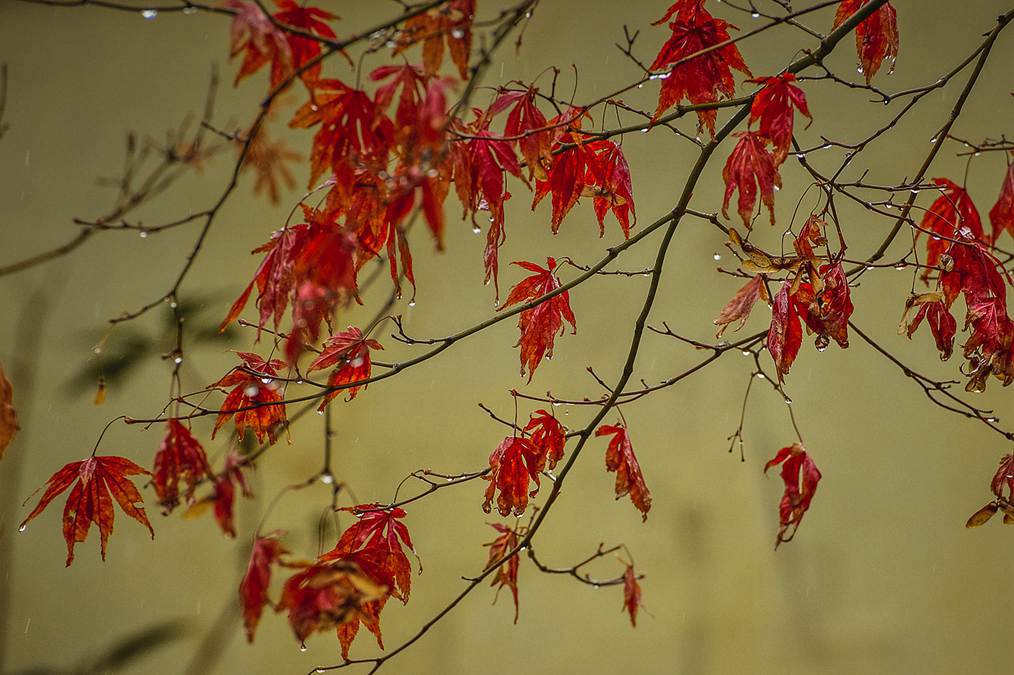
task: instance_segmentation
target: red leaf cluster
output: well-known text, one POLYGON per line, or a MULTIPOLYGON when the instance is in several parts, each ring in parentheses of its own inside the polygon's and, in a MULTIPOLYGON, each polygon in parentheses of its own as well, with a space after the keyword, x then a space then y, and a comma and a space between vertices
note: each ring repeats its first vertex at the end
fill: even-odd
POLYGON ((86 541, 92 522, 96 524, 100 532, 101 558, 105 560, 108 540, 113 531, 114 523, 113 499, 117 502, 125 514, 147 527, 154 539, 153 530, 142 505, 143 498, 128 477, 134 475, 151 475, 151 473, 131 461, 119 456, 93 456, 83 460, 68 463, 50 477, 45 486, 45 490, 37 505, 22 522, 19 529, 23 531, 29 522, 43 512, 54 499, 73 485, 63 510, 63 533, 67 546, 66 566, 74 562, 74 544, 86 541))
POLYGON ((779 505, 779 514, 780 526, 776 539, 776 549, 782 543, 791 541, 811 503, 822 475, 804 448, 799 442, 778 451, 774 458, 767 462, 764 468, 765 473, 773 466, 781 465, 781 476, 785 486, 784 493, 779 505))
POLYGON ((765 138, 758 132, 736 132, 735 136, 739 138, 723 169, 723 178, 726 185, 722 209, 723 216, 728 218, 728 207, 734 192, 739 191, 737 210, 744 224, 748 229, 752 227, 752 219, 759 189, 762 203, 768 208, 771 224, 775 223, 774 208, 774 191, 781 188, 781 180, 775 158, 765 147, 765 138))
MULTIPOLYGON (((543 357, 552 358, 556 336, 564 333, 564 321, 570 324, 576 334, 576 319, 570 306, 568 291, 563 291, 550 298, 522 311, 519 320, 520 338, 516 346, 520 346, 521 371, 522 377, 527 370, 529 383, 543 357)), ((514 264, 533 273, 513 287, 499 311, 518 304, 531 302, 559 289, 562 285, 555 275, 556 259, 549 257, 546 268, 527 261, 515 262, 514 264)))
POLYGON ((595 432, 596 436, 612 435, 606 453, 605 459, 607 471, 616 473, 615 493, 617 500, 628 494, 632 502, 642 515, 642 521, 645 521, 652 502, 650 492, 647 487, 640 467, 632 447, 626 426, 622 424, 616 425, 602 425, 595 432))
POLYGON ((749 81, 764 85, 754 98, 751 107, 749 124, 759 121, 758 134, 773 145, 774 164, 779 165, 786 159, 792 141, 794 124, 794 114, 797 109, 802 115, 812 119, 803 91, 793 84, 796 76, 788 71, 777 76, 757 78, 749 81))
MULTIPOLYGON (((664 16, 652 25, 658 25, 667 21, 671 34, 648 69, 653 72, 666 71, 661 77, 661 85, 658 104, 652 120, 657 119, 670 108, 684 99, 695 105, 716 103, 721 97, 733 97, 735 84, 732 71, 736 70, 747 75, 751 74, 735 44, 731 43, 728 29, 736 27, 723 20, 714 18, 703 6, 705 0, 679 0, 669 7, 664 16)), ((697 110, 700 124, 714 137, 717 114, 714 108, 697 110)))
POLYGON ((154 458, 153 475, 153 487, 165 513, 169 512, 179 503, 181 482, 186 484, 185 499, 192 503, 195 488, 198 482, 210 474, 210 467, 203 447, 185 426, 176 419, 169 419, 166 424, 166 433, 154 458))

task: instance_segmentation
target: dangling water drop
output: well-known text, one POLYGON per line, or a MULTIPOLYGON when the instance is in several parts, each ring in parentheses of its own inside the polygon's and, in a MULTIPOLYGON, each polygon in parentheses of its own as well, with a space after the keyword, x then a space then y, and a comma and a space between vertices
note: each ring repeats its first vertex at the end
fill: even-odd
POLYGON ((159 12, 155 9, 143 9, 140 13, 142 18, 146 20, 152 20, 156 18, 159 12))
POLYGON ((300 647, 301 648, 299 648, 301 652, 306 652, 308 648, 307 647, 305 643, 306 642, 301 642, 300 647))
POLYGON ((721 254, 716 252, 716 253, 713 254, 713 260, 718 261, 722 260, 721 259, 721 254))
POLYGON ((27 524, 23 524, 19 526, 18 531, 20 532, 24 532, 27 528, 27 524))

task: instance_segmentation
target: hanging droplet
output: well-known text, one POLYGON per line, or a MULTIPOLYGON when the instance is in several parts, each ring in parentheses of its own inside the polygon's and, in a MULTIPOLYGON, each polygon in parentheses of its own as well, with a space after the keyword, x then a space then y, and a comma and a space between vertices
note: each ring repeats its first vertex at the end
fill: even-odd
POLYGON ((308 648, 307 647, 305 643, 306 642, 301 642, 300 647, 301 648, 299 648, 301 652, 306 652, 308 648))
POLYGON ((793 403, 792 399, 787 396, 785 396, 783 400, 786 405, 790 405, 793 403))
POLYGON ((751 17, 755 19, 761 18, 760 17, 760 13, 756 11, 755 11, 751 13, 751 17))
POLYGON ((146 230, 141 230, 139 233, 139 237, 143 239, 147 238, 149 236, 149 232, 146 230))
POLYGON ((18 531, 20 532, 24 532, 27 528, 27 524, 23 524, 19 526, 18 531))
POLYGON ((716 252, 716 253, 713 254, 713 260, 718 261, 722 260, 721 259, 721 254, 716 252))
POLYGON ((456 28, 451 31, 451 36, 455 39, 462 39, 465 34, 463 30, 459 28, 456 28))
POLYGON ((262 376, 261 381, 264 385, 271 384, 273 378, 263 377, 262 376))
POLYGON ((744 357, 747 357, 751 355, 753 353, 749 350, 744 350, 741 352, 744 357))
POLYGON ((159 12, 155 9, 143 9, 140 13, 143 19, 148 20, 152 20, 156 18, 159 12))
POLYGON ((759 372, 754 376, 759 379, 766 379, 766 377, 764 374, 764 373, 759 372))
POLYGON ((174 359, 174 363, 177 365, 181 364, 183 361, 183 357, 179 355, 177 355, 174 359))
POLYGON ((321 482, 329 485, 334 483, 334 476, 329 473, 324 473, 320 478, 321 482))
POLYGON ((198 10, 197 7, 191 6, 187 6, 181 11, 185 15, 191 15, 196 14, 198 10))
POLYGON ((322 410, 318 410, 317 412, 318 416, 322 416, 324 415, 324 411, 322 410))

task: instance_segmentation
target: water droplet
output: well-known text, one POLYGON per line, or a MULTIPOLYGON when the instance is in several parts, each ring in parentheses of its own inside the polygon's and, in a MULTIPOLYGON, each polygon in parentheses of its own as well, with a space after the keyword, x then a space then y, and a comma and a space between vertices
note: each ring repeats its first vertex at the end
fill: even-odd
POLYGON ((20 532, 24 532, 27 528, 27 524, 23 524, 19 526, 18 531, 20 532))
POLYGON ((785 396, 783 400, 786 405, 790 405, 793 403, 792 399, 787 396, 785 396))
POLYGON ((451 36, 455 39, 462 39, 465 34, 463 30, 459 28, 456 28, 451 31, 451 36))
POLYGON ((182 363, 183 361, 183 357, 181 356, 176 356, 174 359, 174 363, 178 365, 182 363))
POLYGON ((742 350, 742 352, 741 352, 744 357, 748 357, 752 355, 753 352, 749 350, 742 350))
POLYGON ((264 385, 271 384, 273 378, 263 377, 262 376, 261 381, 264 385))
POLYGON ((321 475, 320 480, 322 483, 330 485, 334 483, 334 476, 329 473, 325 473, 321 475))
POLYGON ((322 410, 318 410, 317 412, 318 416, 322 416, 324 415, 324 411, 322 410))
POLYGON ((795 155, 798 160, 803 160, 805 157, 804 153, 796 153, 796 155, 795 155))
POLYGON ((306 652, 308 648, 307 647, 304 641, 300 644, 300 648, 299 648, 301 652, 306 652))
POLYGON ((409 301, 408 306, 411 307, 415 307, 416 305, 416 301, 413 299, 409 301))
POLYGON ((992 423, 998 422, 1000 420, 996 417, 991 416, 986 418, 986 421, 992 423))
POLYGON ((764 374, 764 373, 759 372, 754 376, 759 379, 766 379, 766 377, 764 374))
POLYGON ((558 407, 562 404, 558 401, 553 401, 552 404, 553 407, 558 407))
POLYGON ((477 225, 473 225, 472 230, 473 234, 477 234, 475 235, 481 234, 481 228, 477 225))
POLYGON ((894 266, 894 270, 902 271, 906 268, 906 264, 904 263, 899 263, 894 266))
POLYGON ((755 11, 751 13, 751 17, 755 19, 760 18, 760 13, 756 11, 755 11))
POLYGON ((713 260, 718 261, 722 260, 721 259, 721 254, 716 252, 716 253, 713 254, 713 260))
POLYGON ((638 89, 643 88, 643 81, 642 83, 638 83, 637 86, 638 89))
POLYGON ((146 230, 141 230, 139 233, 139 237, 143 239, 148 237, 150 233, 146 230))
POLYGON ((181 11, 185 15, 193 15, 193 14, 197 13, 198 9, 196 7, 192 6, 187 6, 181 11))
POLYGON ((155 9, 143 9, 140 13, 142 18, 146 20, 152 20, 156 18, 159 12, 155 9))
POLYGON ((256 386, 251 385, 244 389, 244 393, 246 396, 251 398, 257 395, 260 389, 256 386))
POLYGON ((862 74, 863 73, 863 69, 862 66, 858 66, 857 68, 857 72, 858 74, 862 74))

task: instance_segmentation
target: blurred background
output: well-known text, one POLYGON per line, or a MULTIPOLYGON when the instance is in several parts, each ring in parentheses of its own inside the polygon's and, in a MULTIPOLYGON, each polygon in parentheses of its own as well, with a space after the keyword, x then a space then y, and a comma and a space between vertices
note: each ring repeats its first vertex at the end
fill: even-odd
MULTIPOLYGON (((989 498, 988 481, 1008 445, 988 429, 932 405, 913 382, 854 335, 850 349, 817 353, 809 337, 786 383, 801 429, 824 479, 796 540, 773 551, 782 481, 762 474, 763 462, 794 439, 784 401, 765 384, 752 390, 745 425, 745 462, 728 450, 752 367, 733 353, 684 382, 623 409, 655 504, 645 525, 628 500, 613 500, 613 476, 603 468, 604 439, 591 442, 535 544, 544 563, 566 567, 590 555, 600 542, 626 544, 642 574, 645 610, 635 630, 623 613, 620 587, 594 589, 563 576, 546 576, 521 560, 519 624, 506 593, 492 608, 493 589, 479 588, 417 644, 385 666, 385 672, 782 673, 1004 672, 1010 665, 1013 533, 997 523, 969 532, 962 523, 989 498)), ((162 516, 145 490, 156 539, 119 512, 105 564, 94 531, 66 570, 60 524, 61 499, 19 535, 24 500, 61 465, 87 455, 105 423, 115 415, 156 416, 166 401, 171 365, 159 357, 174 346, 167 308, 112 331, 99 364, 93 351, 111 317, 157 298, 171 285, 197 233, 193 225, 142 238, 135 232, 102 232, 65 258, 0 281, 0 359, 13 383, 22 430, 0 465, 0 603, 4 673, 49 672, 181 673, 300 673, 340 659, 333 635, 316 636, 302 653, 284 618, 267 611, 252 646, 243 637, 236 594, 254 530, 275 494, 320 469, 322 420, 310 414, 262 458, 252 478, 256 499, 237 502, 238 539, 225 539, 209 515, 193 520, 162 516), (93 404, 100 367, 108 380, 105 404, 93 404)), ((121 173, 127 131, 161 140, 190 113, 200 116, 213 63, 222 71, 214 122, 249 124, 268 83, 260 76, 231 87, 227 17, 42 7, 0 2, 0 61, 9 64, 8 131, 0 143, 0 265, 62 243, 79 232, 72 220, 108 212, 116 190, 97 181, 121 173)), ((391 380, 375 384, 349 404, 335 400, 336 472, 361 501, 389 500, 398 481, 417 468, 454 472, 480 469, 506 431, 476 406, 480 401, 507 418, 514 414, 509 389, 577 398, 599 394, 585 367, 612 381, 618 374, 647 279, 601 276, 571 294, 579 332, 558 339, 556 359, 543 363, 531 385, 519 377, 515 322, 504 322, 391 380)), ((668 31, 651 25, 667 3, 556 2, 543 2, 525 31, 523 48, 504 47, 484 84, 533 79, 553 64, 561 68, 560 88, 585 101, 636 77, 637 69, 614 47, 627 25, 642 32, 633 49, 642 61, 651 60, 668 31)), ((185 391, 204 387, 235 364, 230 349, 252 346, 248 328, 217 337, 213 330, 258 263, 247 253, 280 226, 308 177, 301 162, 293 189, 277 207, 253 193, 249 174, 222 211, 181 294, 192 334, 183 373, 185 391)), ((409 509, 408 524, 425 568, 406 607, 392 602, 382 616, 385 642, 396 647, 450 600, 484 564, 493 532, 480 508, 484 482, 440 491, 409 509)), ((494 293, 482 284, 481 244, 451 198, 446 253, 436 254, 425 237, 414 238, 418 304, 398 303, 411 335, 438 337, 488 317, 494 293)), ((902 45, 895 74, 876 79, 889 92, 933 82, 972 52, 1009 2, 896 1, 902 45)), ((733 264, 717 229, 686 219, 676 235, 651 322, 708 342, 716 313, 741 283, 714 268, 733 264)), ((556 237, 550 235, 548 202, 531 213, 525 189, 515 185, 501 261, 568 255, 588 264, 621 238, 611 216, 600 241, 589 199, 574 208, 556 237)), ((866 276, 853 291, 856 324, 913 367, 942 380, 956 377, 960 359, 940 363, 927 331, 910 341, 895 333, 912 276, 889 268, 866 276)), ((964 73, 923 100, 898 129, 875 143, 845 177, 894 184, 915 173, 965 81, 964 73)), ((662 129, 624 138, 640 223, 647 224, 673 206, 695 155, 691 144, 662 129)), ((813 82, 805 86, 815 124, 799 134, 804 145, 866 137, 898 109, 868 102, 868 93, 813 82)), ((953 133, 974 140, 1011 131, 1014 28, 1003 33, 953 133)), ((324 484, 284 496, 265 522, 265 529, 286 528, 291 550, 306 558, 332 546, 335 532, 317 533, 330 490, 324 484)), ((231 148, 138 212, 142 221, 164 222, 207 207, 226 184, 235 157, 231 148)), ((739 45, 754 74, 774 73, 814 42, 795 29, 777 29, 739 45)), ((661 381, 703 358, 687 345, 649 333, 636 364, 636 378, 661 381)), ((838 201, 852 258, 868 256, 891 224, 838 201)), ((149 465, 163 432, 114 424, 101 449, 149 465)), ((983 217, 996 199, 1004 168, 1000 152, 973 161, 967 183, 983 217)), ((399 10, 396 2, 321 2, 340 16, 339 34, 354 33, 399 10)), ((718 211, 728 142, 720 148, 694 194, 693 208, 718 211)), ((779 224, 787 224, 810 181, 790 159, 777 197, 779 224)), ((311 135, 286 129, 295 95, 268 128, 306 158, 311 135)), ((368 321, 389 290, 383 278, 337 325, 368 321)), ((966 164, 949 142, 928 174, 961 180, 966 164)), ((993 384, 976 400, 1008 423, 1011 393, 993 384)), ((648 266, 658 240, 655 236, 622 256, 625 270, 648 266)), ((855 76, 855 48, 849 38, 827 62, 839 73, 855 76)), ((204 417, 194 429, 216 459, 228 447, 204 417)), ((635 107, 654 109, 656 83, 625 97, 635 107)), ((572 428, 585 424, 591 410, 563 406, 556 411, 572 428)), ((618 576, 624 567, 611 556, 588 568, 596 577, 618 576)), ((744 29, 755 19, 715 2, 711 10, 744 29)), ((834 9, 829 7, 802 19, 816 30, 829 31, 834 9)), ((414 353, 383 333, 386 360, 398 361, 414 353)), ((758 240, 776 249, 780 229, 758 222, 758 240)), ((830 150, 811 159, 823 171, 838 167, 840 154, 830 150)), ((353 657, 373 655, 377 647, 366 633, 353 645, 353 657)), ((764 329, 767 312, 759 307, 743 334, 764 329)), ((481 1, 480 17, 494 17, 502 3, 481 1)), ((500 282, 506 289, 521 276, 504 266, 500 282)), ((887 260, 895 260, 908 247, 900 236, 887 260)), ((328 73, 353 77, 337 58, 328 73)))

